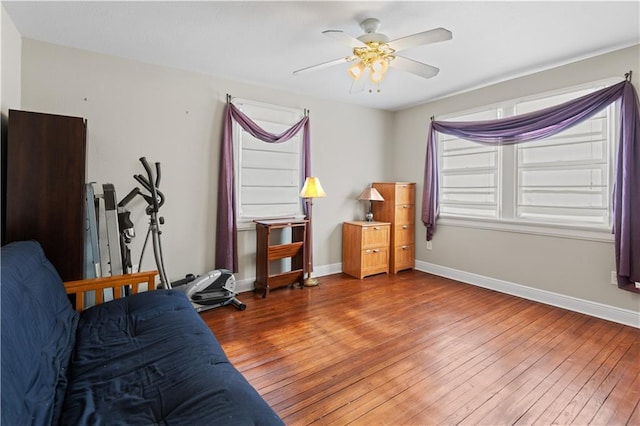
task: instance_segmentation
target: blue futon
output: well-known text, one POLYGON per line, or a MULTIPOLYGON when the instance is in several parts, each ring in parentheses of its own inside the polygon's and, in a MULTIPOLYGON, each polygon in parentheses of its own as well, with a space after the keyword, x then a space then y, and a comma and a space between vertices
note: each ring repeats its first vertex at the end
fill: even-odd
POLYGON ((59 275, 47 259, 38 243, 31 241, 14 243, 2 247, 1 256, 1 425, 29 425, 283 425, 282 421, 238 371, 230 363, 214 336, 180 291, 155 290, 133 295, 92 307, 80 313, 74 311, 59 275))

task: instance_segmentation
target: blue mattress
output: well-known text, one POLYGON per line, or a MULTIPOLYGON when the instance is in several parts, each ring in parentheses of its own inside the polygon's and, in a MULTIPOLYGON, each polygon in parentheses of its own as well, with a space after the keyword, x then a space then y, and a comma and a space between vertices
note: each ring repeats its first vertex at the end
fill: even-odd
POLYGON ((90 424, 119 425, 261 425, 284 424, 281 420, 237 370, 230 363, 214 336, 181 292, 169 290, 158 290, 131 296, 91 308, 83 312, 77 326, 76 345, 69 368, 69 382, 62 412, 61 424, 78 425, 90 424))

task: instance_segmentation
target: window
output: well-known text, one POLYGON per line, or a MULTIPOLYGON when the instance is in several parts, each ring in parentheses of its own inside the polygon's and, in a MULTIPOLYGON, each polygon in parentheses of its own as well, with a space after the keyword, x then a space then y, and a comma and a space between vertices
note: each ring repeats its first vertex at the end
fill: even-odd
MULTIPOLYGON (((302 131, 285 143, 268 143, 254 137, 242 129, 240 125, 234 122, 233 136, 234 140, 234 162, 238 227, 257 219, 288 217, 303 217, 302 205, 299 193, 301 187, 302 151, 302 131)), ((234 98, 234 105, 265 130, 277 134, 284 132, 303 118, 304 111, 234 98)))
MULTIPOLYGON (((439 134, 440 194, 440 211, 442 217, 489 219, 528 224, 542 224, 610 229, 614 150, 618 139, 615 130, 617 110, 613 104, 586 121, 550 138, 502 147, 480 144, 460 139, 449 135, 439 134)), ((536 111, 579 97, 613 83, 610 81, 560 93, 510 101, 473 112, 446 117, 446 121, 469 121, 488 120, 536 111)))
MULTIPOLYGON (((499 209, 499 203, 498 196, 500 171, 499 162, 499 147, 479 144, 449 135, 441 134, 439 138, 440 166, 440 209, 442 215, 449 215, 479 217, 498 217, 499 209)), ((490 120, 498 118, 496 108, 456 117, 454 121, 473 121, 490 120)))

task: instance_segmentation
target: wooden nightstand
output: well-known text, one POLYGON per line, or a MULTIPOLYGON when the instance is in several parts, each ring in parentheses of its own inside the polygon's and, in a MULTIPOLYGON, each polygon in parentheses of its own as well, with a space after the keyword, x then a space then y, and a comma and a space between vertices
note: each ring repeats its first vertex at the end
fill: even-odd
POLYGON ((386 222, 376 222, 354 221, 352 222, 343 222, 343 261, 342 266, 343 272, 360 279, 370 275, 389 272, 390 223, 386 222))

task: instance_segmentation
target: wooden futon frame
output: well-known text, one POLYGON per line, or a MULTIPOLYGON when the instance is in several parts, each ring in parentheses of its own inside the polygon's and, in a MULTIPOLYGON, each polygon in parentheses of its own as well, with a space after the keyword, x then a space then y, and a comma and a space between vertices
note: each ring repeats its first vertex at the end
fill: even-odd
POLYGON ((156 271, 149 271, 130 274, 70 281, 64 283, 66 293, 70 295, 75 295, 75 310, 79 312, 85 309, 85 293, 91 291, 95 291, 95 304, 98 305, 104 302, 104 289, 113 289, 113 299, 118 299, 124 296, 123 288, 126 286, 130 288, 130 294, 135 294, 141 292, 140 285, 145 283, 148 291, 155 289, 155 276, 159 273, 156 271))

